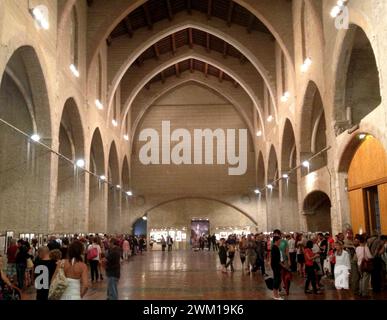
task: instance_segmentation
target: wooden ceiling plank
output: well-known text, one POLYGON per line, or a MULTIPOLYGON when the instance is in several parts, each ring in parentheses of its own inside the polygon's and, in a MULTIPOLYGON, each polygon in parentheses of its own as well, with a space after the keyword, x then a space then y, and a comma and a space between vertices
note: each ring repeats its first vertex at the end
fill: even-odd
POLYGON ((189 45, 189 46, 192 50, 193 46, 193 33, 192 28, 188 28, 189 45))
POLYGON ((143 6, 144 11, 146 20, 148 27, 149 30, 153 29, 153 24, 151 16, 149 11, 148 4, 146 3, 144 3, 143 6))
POLYGON ((251 12, 250 15, 247 28, 247 32, 250 33, 252 32, 253 25, 255 20, 255 17, 251 12))
POLYGON ((176 63, 175 65, 175 69, 176 77, 180 77, 180 70, 179 63, 176 63))
POLYGON ((223 80, 223 71, 219 69, 219 82, 222 82, 223 80))
POLYGON ((187 12, 189 15, 192 15, 192 5, 191 0, 187 0, 186 2, 187 12))
POLYGON ((210 52, 211 48, 210 47, 210 34, 208 33, 206 33, 206 46, 207 52, 210 52))
POLYGON ((208 0, 208 4, 207 15, 207 19, 210 20, 212 16, 212 0, 208 0))
POLYGON ((226 58, 227 58, 228 50, 228 45, 226 41, 224 41, 223 46, 223 57, 226 58))
POLYGON ((168 13, 168 18, 171 22, 173 19, 173 13, 171 4, 170 0, 166 0, 167 7, 168 13))
POLYGON ((153 46, 156 60, 158 60, 160 56, 159 47, 158 48, 158 43, 155 43, 153 46))
POLYGON ((228 9, 227 22, 228 27, 231 27, 232 22, 232 18, 234 6, 234 4, 233 0, 229 0, 229 5, 228 9))
POLYGON ((133 30, 131 22, 129 16, 128 16, 124 18, 124 24, 127 32, 130 38, 134 37, 133 36, 133 30))
POLYGON ((190 72, 193 73, 194 71, 194 64, 193 59, 190 59, 190 72))
POLYGON ((175 33, 172 33, 171 36, 172 52, 174 54, 175 54, 177 50, 176 49, 176 44, 175 33))
POLYGON ((208 65, 209 67, 208 63, 205 63, 204 69, 205 77, 208 77, 208 65))

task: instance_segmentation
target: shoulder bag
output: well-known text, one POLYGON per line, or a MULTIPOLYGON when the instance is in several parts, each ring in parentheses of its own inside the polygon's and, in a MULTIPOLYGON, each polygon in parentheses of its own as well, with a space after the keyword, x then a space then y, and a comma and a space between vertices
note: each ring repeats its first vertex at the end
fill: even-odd
POLYGON ((364 256, 361 263, 360 267, 360 271, 363 272, 371 273, 373 270, 373 259, 367 259, 366 254, 366 250, 364 246, 364 256))
POLYGON ((64 261, 63 259, 60 265, 54 278, 51 283, 49 290, 49 300, 60 300, 60 299, 67 288, 68 286, 68 282, 64 272, 64 261))

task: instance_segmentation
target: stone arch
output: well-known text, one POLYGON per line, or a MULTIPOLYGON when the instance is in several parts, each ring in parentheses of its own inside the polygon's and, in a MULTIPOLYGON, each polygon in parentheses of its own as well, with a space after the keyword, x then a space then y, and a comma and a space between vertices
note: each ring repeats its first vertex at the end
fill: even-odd
POLYGON ((185 197, 181 197, 169 199, 161 202, 151 207, 143 213, 148 215, 152 210, 169 203, 181 200, 192 199, 200 199, 218 202, 224 205, 232 208, 236 210, 242 214, 249 219, 252 223, 256 225, 256 221, 249 214, 238 207, 226 201, 210 197, 200 196, 183 196, 185 197))
POLYGON ((113 141, 111 144, 109 151, 108 170, 108 177, 107 175, 108 182, 112 184, 108 186, 108 198, 107 229, 109 233, 118 233, 120 230, 120 223, 121 215, 120 217, 121 195, 121 190, 115 186, 120 185, 120 172, 119 165, 118 154, 115 142, 113 141))
POLYGON ((243 41, 237 35, 244 31, 242 27, 235 26, 225 29, 219 28, 220 20, 215 18, 208 20, 205 15, 188 15, 181 13, 174 18, 173 22, 160 23, 160 31, 157 28, 147 31, 150 35, 146 36, 142 33, 137 37, 134 35, 130 42, 125 38, 124 40, 117 39, 117 45, 112 45, 109 49, 109 55, 112 59, 109 63, 109 71, 108 82, 111 88, 108 99, 108 105, 111 105, 117 88, 125 73, 133 63, 141 54, 158 41, 176 32, 189 28, 197 29, 208 33, 221 39, 227 39, 228 43, 242 52, 251 63, 260 75, 269 91, 274 108, 276 108, 276 86, 272 79, 275 77, 275 68, 274 61, 269 61, 272 57, 269 52, 263 51, 261 46, 255 47, 254 42, 263 43, 265 40, 270 48, 271 40, 267 37, 261 36, 258 41, 250 35, 248 41, 243 41))
POLYGON ((281 174, 288 174, 288 178, 283 178, 281 181, 281 196, 282 215, 286 224, 281 225, 283 228, 289 231, 293 230, 298 230, 299 225, 298 194, 298 174, 297 170, 291 171, 293 169, 297 166, 297 149, 294 130, 292 124, 289 119, 286 119, 282 135, 281 158, 281 174))
POLYGON ((5 66, 5 70, 0 81, 0 118, 16 128, 24 132, 26 136, 0 121, 0 171, 2 175, 0 182, 0 225, 6 226, 17 234, 21 232, 48 232, 49 226, 49 214, 48 210, 51 187, 49 181, 50 176, 52 155, 47 149, 29 139, 32 134, 40 134, 41 142, 51 145, 51 125, 49 101, 44 73, 35 49, 31 46, 24 45, 15 50, 5 66))
POLYGON ((85 201, 85 172, 80 168, 73 165, 77 160, 84 159, 85 149, 83 125, 77 104, 73 98, 68 98, 65 102, 61 117, 58 135, 59 139, 59 143, 58 152, 66 158, 58 157, 57 195, 57 206, 55 224, 55 230, 60 233, 84 232, 86 228, 85 201))
MULTIPOLYGON (((325 113, 322 99, 318 87, 313 81, 309 81, 305 92, 300 122, 300 155, 301 160, 307 159, 314 154, 319 152, 327 147, 326 126, 325 113)), ((327 153, 323 152, 318 156, 313 159, 309 169, 303 168, 301 173, 306 174, 311 171, 314 171, 323 167, 327 164, 327 153)))
POLYGON ((343 37, 340 47, 339 55, 337 63, 335 81, 334 108, 334 116, 337 133, 341 133, 344 130, 354 125, 359 124, 362 119, 380 105, 381 101, 380 85, 379 80, 379 72, 375 55, 372 45, 365 31, 359 25, 351 24, 343 37))
MULTIPOLYGON (((129 77, 135 86, 129 89, 130 94, 124 103, 121 119, 125 119, 135 98, 141 90, 152 78, 165 69, 179 62, 189 59, 194 59, 202 61, 212 65, 225 72, 237 81, 249 96, 253 102, 254 106, 257 110, 261 120, 261 125, 264 129, 263 112, 260 102, 252 87, 249 85, 248 81, 243 78, 247 74, 241 70, 245 67, 240 64, 238 72, 226 66, 219 57, 216 57, 214 53, 210 54, 204 51, 200 52, 197 52, 190 50, 180 52, 176 55, 172 57, 166 57, 164 62, 160 56, 160 61, 155 61, 149 68, 141 73, 136 72, 133 76, 139 78, 134 81, 133 77, 129 77)), ((125 128, 121 125, 121 133, 123 134, 125 128)), ((108 124, 110 121, 110 116, 108 114, 108 124)), ((277 114, 275 118, 277 119, 277 114)))
MULTIPOLYGON (((92 64, 96 57, 96 54, 101 47, 103 43, 115 26, 127 16, 131 12, 147 1, 145 0, 137 0, 128 4, 119 0, 113 0, 106 2, 99 2, 97 7, 96 5, 89 8, 90 14, 89 25, 88 23, 89 33, 87 47, 89 66, 92 64)), ((234 1, 244 7, 255 15, 258 19, 262 21, 275 37, 282 49, 286 54, 290 66, 292 66, 293 49, 293 38, 289 30, 292 30, 291 7, 291 3, 283 3, 278 0, 277 10, 273 12, 272 7, 262 2, 255 2, 251 4, 244 0, 234 1)))
POLYGON ((303 202, 303 207, 304 215, 306 216, 307 230, 313 232, 319 231, 324 232, 332 232, 331 217, 330 209, 331 207, 331 200, 327 194, 318 190, 309 193, 305 198, 303 202))
MULTIPOLYGON (((88 228, 89 232, 102 232, 106 230, 105 223, 106 208, 105 201, 105 190, 104 185, 100 179, 90 174, 89 179, 89 211, 88 228)), ((104 146, 100 130, 96 128, 93 134, 90 147, 90 151, 89 170, 98 176, 105 175, 105 161, 104 146)))
MULTIPOLYGON (((157 94, 144 104, 144 107, 134 121, 132 126, 131 149, 132 151, 134 147, 134 138, 141 120, 145 115, 147 111, 157 99, 180 86, 190 82, 197 83, 201 85, 209 88, 223 97, 230 102, 241 116, 245 122, 249 130, 253 142, 255 137, 252 124, 248 117, 248 116, 241 106, 243 106, 228 92, 233 89, 227 89, 224 85, 218 84, 218 88, 210 84, 208 78, 201 79, 198 77, 194 77, 190 74, 188 77, 184 77, 184 75, 181 75, 177 82, 174 82, 166 84, 164 86, 157 94), (224 90, 219 90, 219 86, 223 86, 224 90)), ((256 147, 254 144, 254 148, 256 152, 256 147)))

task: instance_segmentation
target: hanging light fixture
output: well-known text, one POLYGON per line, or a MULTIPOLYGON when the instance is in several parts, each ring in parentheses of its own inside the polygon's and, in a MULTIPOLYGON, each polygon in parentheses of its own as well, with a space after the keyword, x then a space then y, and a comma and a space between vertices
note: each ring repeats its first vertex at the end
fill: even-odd
POLYGON ((40 141, 41 137, 37 134, 33 134, 31 137, 31 141, 32 140, 36 142, 40 141))

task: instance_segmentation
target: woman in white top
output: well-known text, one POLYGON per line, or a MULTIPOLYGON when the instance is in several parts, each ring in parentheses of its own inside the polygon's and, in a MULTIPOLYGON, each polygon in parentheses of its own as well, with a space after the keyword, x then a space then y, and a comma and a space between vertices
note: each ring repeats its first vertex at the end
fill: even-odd
POLYGON ((67 279, 68 285, 60 300, 81 300, 87 292, 88 288, 88 270, 86 264, 82 260, 82 256, 84 249, 83 245, 80 241, 76 240, 68 247, 68 259, 59 261, 58 269, 62 264, 64 269, 64 273, 67 279))
POLYGON ((369 295, 368 288, 369 290, 370 277, 370 273, 368 272, 363 272, 360 269, 362 262, 364 259, 369 260, 373 258, 373 257, 367 245, 366 244, 366 239, 364 235, 361 235, 359 238, 360 245, 356 248, 356 253, 358 264, 360 276, 359 287, 360 287, 359 291, 359 295, 362 296, 367 296, 369 295))
POLYGON ((336 261, 334 270, 335 280, 335 285, 336 289, 349 289, 349 276, 351 268, 350 257, 347 251, 343 250, 343 244, 341 241, 337 241, 335 244, 336 251, 335 254, 336 261))

